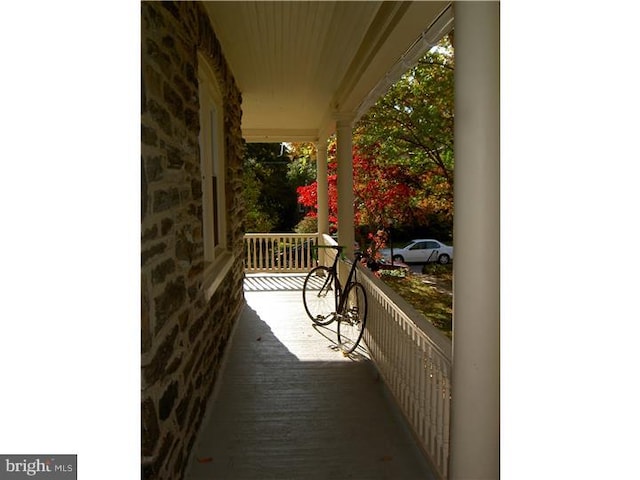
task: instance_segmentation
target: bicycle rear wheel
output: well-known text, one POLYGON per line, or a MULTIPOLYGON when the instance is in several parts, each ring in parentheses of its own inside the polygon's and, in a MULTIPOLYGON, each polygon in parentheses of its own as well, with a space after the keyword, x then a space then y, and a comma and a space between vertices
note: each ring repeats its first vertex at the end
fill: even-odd
POLYGON ((338 279, 336 278, 331 269, 325 266, 319 266, 314 268, 310 271, 305 279, 303 286, 303 301, 306 312, 313 322, 319 325, 326 325, 332 322, 335 318, 335 314, 339 299, 340 287, 338 279))
POLYGON ((362 284, 356 282, 349 285, 346 294, 346 300, 341 314, 338 318, 337 334, 339 346, 342 351, 347 354, 353 352, 357 347, 363 335, 366 322, 367 308, 367 299, 365 290, 362 284))

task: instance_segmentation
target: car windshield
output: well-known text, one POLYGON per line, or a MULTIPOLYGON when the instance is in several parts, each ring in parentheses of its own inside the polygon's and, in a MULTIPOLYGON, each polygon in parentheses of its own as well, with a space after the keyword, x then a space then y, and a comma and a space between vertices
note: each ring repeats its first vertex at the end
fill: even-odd
POLYGON ((413 245, 414 245, 415 242, 413 241, 411 241, 402 247, 400 248, 404 249, 407 249, 413 245))

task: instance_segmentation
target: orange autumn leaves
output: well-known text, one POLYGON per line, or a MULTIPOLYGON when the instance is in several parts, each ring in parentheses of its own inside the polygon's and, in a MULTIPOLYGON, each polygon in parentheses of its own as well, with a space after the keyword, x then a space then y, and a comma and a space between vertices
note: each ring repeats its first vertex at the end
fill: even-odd
MULTIPOLYGON (((446 178, 433 170, 417 173, 412 172, 409 168, 399 165, 384 164, 372 156, 362 152, 356 146, 353 150, 353 164, 354 222, 356 226, 367 225, 376 228, 381 226, 425 223, 434 215, 448 216, 452 214, 452 202, 451 187, 446 178)), ((338 201, 337 176, 337 163, 334 149, 330 149, 328 167, 328 187, 329 221, 333 228, 337 228, 337 205, 338 201)), ((317 181, 307 186, 297 187, 298 203, 307 208, 309 217, 317 217, 317 181)))

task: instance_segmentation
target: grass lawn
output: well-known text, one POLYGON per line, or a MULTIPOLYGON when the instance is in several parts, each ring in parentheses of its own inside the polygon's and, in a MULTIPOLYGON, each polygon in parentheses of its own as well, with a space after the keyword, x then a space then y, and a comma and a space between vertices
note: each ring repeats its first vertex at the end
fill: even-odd
POLYGON ((422 274, 408 273, 405 277, 383 274, 381 278, 417 310, 421 312, 428 320, 448 337, 451 338, 452 320, 452 265, 429 264, 424 266, 422 274))

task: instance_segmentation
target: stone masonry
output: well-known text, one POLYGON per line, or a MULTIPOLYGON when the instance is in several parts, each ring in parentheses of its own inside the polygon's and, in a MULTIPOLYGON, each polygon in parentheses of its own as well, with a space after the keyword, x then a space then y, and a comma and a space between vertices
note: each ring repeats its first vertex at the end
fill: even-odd
POLYGON ((141 70, 142 78, 141 133, 141 330, 142 334, 141 351, 142 385, 141 406, 142 430, 142 479, 182 479, 203 414, 218 374, 224 349, 243 302, 242 279, 243 224, 242 179, 241 96, 202 5, 196 2, 141 2, 141 70), (205 299, 203 280, 204 262, 202 224, 202 190, 200 176, 198 78, 197 51, 205 54, 214 70, 223 95, 224 109, 227 225, 227 246, 233 258, 233 266, 209 301, 205 299))

